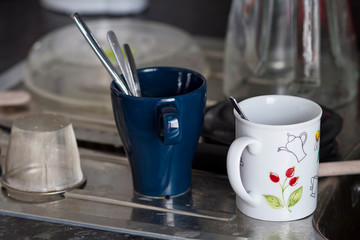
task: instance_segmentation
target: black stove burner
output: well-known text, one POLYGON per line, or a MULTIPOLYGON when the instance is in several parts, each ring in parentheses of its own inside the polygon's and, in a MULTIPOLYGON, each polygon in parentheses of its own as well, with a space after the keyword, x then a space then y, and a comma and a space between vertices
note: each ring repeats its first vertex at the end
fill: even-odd
MULTIPOLYGON (((232 143, 235 138, 235 121, 233 113, 233 108, 229 101, 225 101, 217 104, 207 109, 205 115, 204 119, 204 123, 201 135, 207 142, 217 144, 228 146, 232 143)), ((321 130, 320 147, 320 161, 324 161, 328 158, 335 155, 337 152, 337 146, 336 137, 339 133, 342 127, 342 119, 338 114, 331 110, 322 106, 323 112, 321 120, 321 125, 320 132, 321 130)))

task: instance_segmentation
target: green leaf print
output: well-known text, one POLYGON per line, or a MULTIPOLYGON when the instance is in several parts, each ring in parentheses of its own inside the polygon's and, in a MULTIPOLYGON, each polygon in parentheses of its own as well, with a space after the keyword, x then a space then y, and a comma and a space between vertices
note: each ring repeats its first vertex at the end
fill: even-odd
POLYGON ((293 192, 291 194, 288 199, 288 203, 287 204, 289 208, 297 204, 300 200, 302 196, 303 188, 304 187, 301 187, 299 188, 293 192))
POLYGON ((279 209, 284 208, 283 202, 277 197, 272 195, 263 195, 265 199, 269 206, 275 209, 279 209))

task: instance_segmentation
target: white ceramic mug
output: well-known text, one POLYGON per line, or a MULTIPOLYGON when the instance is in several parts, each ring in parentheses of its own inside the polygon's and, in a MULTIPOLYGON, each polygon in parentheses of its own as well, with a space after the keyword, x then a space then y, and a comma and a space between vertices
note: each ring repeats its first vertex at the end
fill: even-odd
POLYGON ((299 97, 279 95, 270 95, 250 98, 239 103, 241 108, 250 121, 243 120, 238 113, 234 111, 235 119, 236 139, 230 146, 227 157, 227 170, 230 183, 236 194, 236 203, 239 210, 246 215, 257 219, 273 221, 288 221, 303 218, 313 213, 316 207, 317 199, 317 185, 317 181, 319 158, 320 134, 320 119, 323 111, 319 105, 309 100, 299 97))

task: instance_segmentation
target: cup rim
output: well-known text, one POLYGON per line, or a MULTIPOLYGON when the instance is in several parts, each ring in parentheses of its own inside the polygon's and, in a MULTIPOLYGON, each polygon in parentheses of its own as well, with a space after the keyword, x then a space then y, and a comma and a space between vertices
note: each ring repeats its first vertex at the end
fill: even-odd
POLYGON ((237 113, 235 109, 233 109, 234 117, 235 115, 236 120, 241 122, 242 124, 253 127, 265 129, 286 129, 300 127, 304 127, 313 124, 318 121, 319 121, 322 115, 322 109, 319 104, 315 103, 315 102, 308 99, 296 96, 286 95, 262 95, 258 96, 252 97, 242 100, 239 104, 250 99, 261 98, 273 97, 280 98, 284 98, 295 99, 306 102, 312 105, 318 111, 317 116, 313 118, 306 121, 304 121, 292 124, 282 124, 276 125, 253 122, 244 119, 237 113))
MULTIPOLYGON (((144 98, 149 99, 158 99, 156 100, 163 99, 172 98, 180 96, 184 96, 195 93, 195 92, 200 91, 201 91, 202 88, 206 87, 206 78, 200 73, 196 71, 190 69, 178 67, 161 66, 157 66, 155 67, 146 67, 138 69, 137 70, 138 74, 140 72, 152 72, 161 70, 174 71, 182 71, 194 74, 196 76, 200 79, 202 80, 202 84, 197 88, 189 92, 183 94, 171 96, 161 97, 140 97, 140 98, 144 99, 144 98)), ((119 96, 127 97, 131 98, 140 99, 138 97, 124 94, 116 85, 114 80, 113 80, 110 85, 111 92, 119 96)), ((123 75, 120 76, 123 78, 123 75)))

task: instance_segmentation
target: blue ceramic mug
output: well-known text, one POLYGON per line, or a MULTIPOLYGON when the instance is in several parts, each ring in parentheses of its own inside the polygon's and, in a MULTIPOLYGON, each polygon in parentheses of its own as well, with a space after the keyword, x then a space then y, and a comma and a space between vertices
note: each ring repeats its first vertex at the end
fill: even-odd
POLYGON ((151 67, 137 70, 141 88, 142 97, 136 97, 123 94, 113 81, 111 85, 111 96, 114 115, 118 131, 130 163, 132 174, 134 190, 138 194, 150 197, 160 198, 177 196, 189 191, 191 184, 191 174, 193 158, 202 127, 206 100, 206 79, 198 73, 187 69, 171 67, 151 67))

